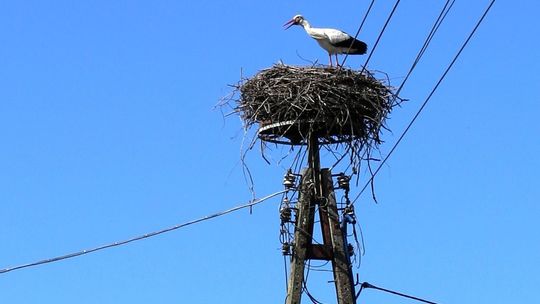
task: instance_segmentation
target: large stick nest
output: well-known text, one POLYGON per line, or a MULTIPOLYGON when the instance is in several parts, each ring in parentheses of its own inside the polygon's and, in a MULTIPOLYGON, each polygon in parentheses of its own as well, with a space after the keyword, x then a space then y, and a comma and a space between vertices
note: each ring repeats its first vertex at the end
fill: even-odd
POLYGON ((243 121, 246 132, 255 126, 258 131, 248 147, 243 146, 241 159, 250 181, 250 190, 253 186, 250 172, 244 161, 246 154, 260 138, 262 156, 268 162, 263 149, 266 142, 281 143, 292 145, 287 155, 280 162, 290 155, 294 155, 290 168, 297 172, 304 162, 308 147, 302 146, 317 140, 327 152, 331 152, 326 156, 335 158, 335 163, 330 167, 335 169, 339 164, 343 173, 352 170, 351 175, 360 174, 361 164, 366 163, 370 173, 372 173, 370 162, 379 160, 371 156, 373 148, 377 149, 381 141, 381 130, 386 129, 385 122, 394 106, 399 105, 402 100, 393 91, 385 74, 366 70, 358 71, 347 68, 335 68, 323 66, 300 67, 279 64, 261 71, 251 78, 243 78, 233 87, 234 91, 220 102, 222 109, 226 106, 233 108, 232 114, 238 114, 243 121), (385 75, 382 81, 373 75, 385 75), (297 150, 294 145, 303 145, 297 150))
POLYGON ((385 82, 379 80, 366 70, 362 72, 344 68, 318 67, 300 67, 278 64, 257 74, 253 78, 241 81, 236 87, 240 94, 235 109, 241 116, 246 126, 259 125, 259 137, 264 140, 282 142, 287 138, 291 144, 305 143, 309 134, 315 134, 323 143, 352 142, 360 143, 362 147, 381 144, 380 132, 389 113, 399 101, 385 82))

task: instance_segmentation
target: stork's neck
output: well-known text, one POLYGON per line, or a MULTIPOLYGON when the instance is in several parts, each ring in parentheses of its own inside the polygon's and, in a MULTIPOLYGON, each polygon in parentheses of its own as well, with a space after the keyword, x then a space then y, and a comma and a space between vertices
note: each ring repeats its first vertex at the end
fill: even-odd
POLYGON ((315 39, 321 39, 322 37, 320 32, 319 29, 315 28, 312 28, 308 21, 307 22, 304 18, 300 24, 304 29, 308 35, 315 39))
POLYGON ((300 25, 306 30, 311 29, 311 26, 307 20, 303 19, 300 25))

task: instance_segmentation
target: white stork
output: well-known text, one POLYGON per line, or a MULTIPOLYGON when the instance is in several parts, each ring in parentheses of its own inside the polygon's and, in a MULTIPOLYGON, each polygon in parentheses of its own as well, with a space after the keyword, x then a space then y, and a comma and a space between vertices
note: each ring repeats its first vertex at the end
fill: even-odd
POLYGON ((336 63, 339 67, 338 57, 337 54, 342 54, 346 53, 351 54, 365 54, 367 50, 367 45, 362 41, 356 39, 344 32, 336 29, 326 28, 313 28, 302 15, 296 15, 291 20, 284 24, 285 29, 287 29, 294 25, 300 25, 304 28, 308 35, 315 39, 323 49, 324 49, 328 52, 330 61, 330 66, 332 66, 332 55, 335 55, 336 59, 336 63))

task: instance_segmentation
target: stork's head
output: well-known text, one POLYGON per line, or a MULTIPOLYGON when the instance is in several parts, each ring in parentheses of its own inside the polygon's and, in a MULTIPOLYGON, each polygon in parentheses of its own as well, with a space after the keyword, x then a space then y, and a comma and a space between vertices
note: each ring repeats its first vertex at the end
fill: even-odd
POLYGON ((285 29, 287 29, 294 25, 300 25, 303 23, 304 19, 305 18, 301 15, 295 15, 291 20, 284 24, 285 29))

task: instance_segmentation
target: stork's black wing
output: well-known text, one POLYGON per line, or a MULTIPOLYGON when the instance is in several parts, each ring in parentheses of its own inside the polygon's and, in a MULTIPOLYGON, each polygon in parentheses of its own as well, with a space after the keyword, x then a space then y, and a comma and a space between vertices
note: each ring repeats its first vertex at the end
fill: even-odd
POLYGON ((367 44, 364 42, 349 36, 349 38, 341 41, 337 41, 334 43, 332 43, 333 46, 338 47, 349 49, 350 48, 349 54, 365 54, 367 51, 367 44))

